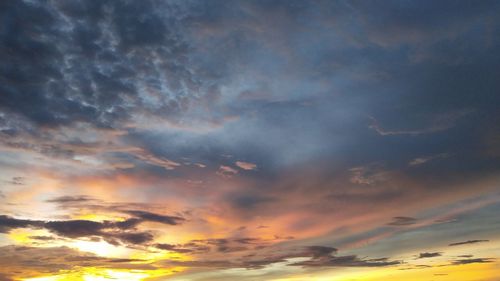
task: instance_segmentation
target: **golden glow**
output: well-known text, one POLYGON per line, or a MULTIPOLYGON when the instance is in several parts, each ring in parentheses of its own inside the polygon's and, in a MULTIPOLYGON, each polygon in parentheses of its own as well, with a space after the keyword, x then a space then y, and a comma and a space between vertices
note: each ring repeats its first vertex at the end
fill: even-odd
POLYGON ((142 272, 129 271, 131 272, 124 271, 108 270, 103 270, 102 272, 93 274, 86 274, 83 276, 83 280, 86 281, 97 281, 113 279, 118 280, 140 281, 151 276, 147 274, 142 272))
POLYGON ((112 216, 105 214, 92 214, 86 213, 84 214, 80 214, 75 216, 74 219, 88 220, 95 221, 103 221, 108 220, 119 221, 124 219, 122 217, 112 216))
POLYGON ((102 281, 117 280, 136 281, 140 281, 144 280, 148 278, 164 276, 169 275, 176 271, 170 270, 121 270, 113 269, 91 268, 86 268, 79 272, 68 273, 41 277, 22 279, 24 281, 69 281, 67 280, 76 281, 102 281))
POLYGON ((11 231, 8 235, 9 238, 19 244, 29 244, 32 240, 28 237, 35 235, 34 233, 33 235, 33 231, 29 230, 20 229, 16 229, 16 230, 11 231))
POLYGON ((462 281, 479 280, 492 281, 499 277, 500 268, 500 264, 496 263, 476 263, 478 264, 456 265, 439 265, 435 267, 406 270, 401 270, 407 266, 380 268, 365 268, 363 269, 357 268, 334 270, 329 270, 315 274, 314 278, 309 275, 302 275, 272 280, 275 281, 300 281, 304 280, 313 281, 377 281, 381 280, 388 281, 398 281, 402 280, 409 281, 434 280, 447 281, 462 281))
POLYGON ((72 247, 84 252, 88 252, 93 253, 99 256, 114 257, 122 257, 127 255, 131 251, 123 247, 114 246, 106 242, 102 241, 95 242, 91 241, 84 241, 80 240, 78 241, 71 242, 68 246, 72 247))
POLYGON ((66 276, 62 276, 60 275, 58 276, 41 277, 35 278, 23 279, 21 280, 28 281, 54 281, 63 280, 67 277, 66 276))

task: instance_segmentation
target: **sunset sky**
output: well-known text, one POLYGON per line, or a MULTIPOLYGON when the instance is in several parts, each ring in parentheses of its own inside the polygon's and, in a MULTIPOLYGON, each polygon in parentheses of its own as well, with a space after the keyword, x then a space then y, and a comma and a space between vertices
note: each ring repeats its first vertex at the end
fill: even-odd
POLYGON ((150 0, 0 0, 0 281, 104 281, 108 280, 147 281, 500 281, 500 1, 446 0, 347 1, 295 0, 150 0))

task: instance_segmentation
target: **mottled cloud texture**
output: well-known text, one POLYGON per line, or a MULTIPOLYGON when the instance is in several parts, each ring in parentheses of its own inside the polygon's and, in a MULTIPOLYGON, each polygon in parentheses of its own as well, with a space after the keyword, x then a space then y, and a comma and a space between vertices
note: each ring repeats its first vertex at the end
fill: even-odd
POLYGON ((500 94, 500 36, 500 1, 320 1, 270 0, 265 1, 125 0, 21 0, 0 2, 0 280, 103 280, 272 280, 382 280, 495 280, 498 275, 500 244, 500 192, 500 94))

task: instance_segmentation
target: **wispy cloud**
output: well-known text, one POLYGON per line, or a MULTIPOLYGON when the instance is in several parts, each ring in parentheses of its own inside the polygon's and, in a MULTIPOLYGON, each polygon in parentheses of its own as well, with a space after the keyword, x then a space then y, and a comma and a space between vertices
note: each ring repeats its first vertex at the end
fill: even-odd
POLYGON ((458 246, 472 244, 480 243, 485 242, 489 242, 489 240, 466 240, 468 241, 457 242, 449 244, 449 246, 458 246))
POLYGON ((235 165, 244 170, 255 170, 257 167, 257 165, 252 163, 241 161, 236 161, 235 165))

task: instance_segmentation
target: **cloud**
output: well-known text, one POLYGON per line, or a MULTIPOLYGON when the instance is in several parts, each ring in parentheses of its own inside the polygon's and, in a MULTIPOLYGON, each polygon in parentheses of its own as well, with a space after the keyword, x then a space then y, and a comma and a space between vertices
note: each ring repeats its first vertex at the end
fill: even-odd
POLYGON ((250 210, 263 205, 267 203, 271 203, 276 201, 277 199, 273 197, 263 195, 251 194, 233 194, 228 196, 228 201, 229 200, 231 205, 238 210, 250 210))
POLYGON ((495 261, 495 259, 493 258, 475 258, 473 259, 461 259, 453 261, 452 262, 453 265, 460 265, 478 263, 491 263, 495 261))
POLYGON ((445 113, 430 114, 423 119, 427 121, 425 128, 411 129, 389 130, 384 129, 374 117, 370 117, 372 123, 368 128, 372 129, 382 136, 392 136, 403 135, 416 136, 434 133, 447 130, 455 126, 459 119, 472 112, 469 110, 459 110, 457 111, 452 111, 445 113))
POLYGON ((158 243, 160 244, 155 244, 155 247, 158 249, 163 250, 180 253, 191 253, 195 251, 192 249, 185 248, 181 248, 175 245, 163 243, 158 243))
POLYGON ((449 156, 449 155, 445 153, 440 153, 442 154, 433 155, 431 156, 419 157, 412 160, 407 164, 410 166, 417 166, 422 165, 430 161, 441 158, 445 158, 449 156))
POLYGON ((438 252, 423 252, 425 253, 420 253, 417 258, 417 259, 428 258, 438 257, 442 255, 442 253, 438 252))
POLYGON ((392 222, 388 223, 388 225, 393 226, 403 226, 412 225, 417 223, 417 218, 399 216, 398 217, 394 217, 392 222))
POLYGON ((0 264, 3 264, 0 268, 0 276, 4 276, 9 280, 17 280, 46 275, 55 275, 59 273, 63 273, 78 272, 82 266, 88 267, 114 269, 147 270, 155 268, 145 263, 139 264, 143 260, 99 257, 89 253, 83 252, 67 247, 32 247, 9 245, 0 247, 0 264))
MULTIPOLYGON (((102 2, 94 5, 58 3, 52 6, 40 3, 24 2, 6 4, 3 10, 10 15, 6 21, 6 28, 0 33, 4 47, 10 49, 9 56, 3 58, 4 65, 10 69, 9 75, 3 75, 2 109, 16 117, 26 119, 37 125, 48 126, 68 125, 77 122, 87 122, 100 127, 109 127, 130 119, 128 108, 134 104, 140 104, 139 87, 152 87, 152 84, 139 85, 131 82, 130 78, 143 76, 148 70, 131 69, 140 66, 132 59, 128 59, 125 54, 136 54, 148 49, 154 52, 163 52, 167 51, 182 53, 182 47, 167 43, 166 39, 176 41, 176 31, 166 27, 166 14, 156 13, 158 7, 151 1, 146 1, 142 6, 124 2, 102 2), (33 19, 29 28, 18 30, 26 16, 33 19), (61 28, 65 22, 74 28, 68 29, 61 28), (33 102, 22 102, 28 96, 33 102), (135 20, 139 14, 142 20, 135 20), (11 39, 15 33, 17 40, 11 39)), ((172 109, 176 108, 174 100, 158 100, 160 107, 170 103, 172 109)), ((152 57, 143 56, 142 63, 152 63, 152 57)), ((162 80, 157 75, 150 73, 156 84, 162 80)), ((182 81, 186 76, 177 70, 178 78, 182 81)), ((171 55, 166 61, 174 62, 176 58, 171 55)), ((175 20, 174 15, 168 15, 169 19, 175 20)), ((174 75, 175 71, 171 71, 169 75, 174 75)))
POLYGON ((449 244, 448 246, 458 246, 462 245, 473 244, 485 242, 489 242, 489 240, 466 240, 468 241, 457 242, 449 244))
MULTIPOLYGON (((141 232, 136 231, 135 228, 139 223, 150 221, 170 225, 176 225, 184 220, 183 218, 171 216, 167 216, 141 211, 127 211, 133 217, 123 221, 105 221, 101 222, 86 220, 41 221, 31 220, 23 220, 10 217, 4 215, 0 216, 0 232, 7 233, 16 228, 43 228, 61 237, 74 239, 81 238, 88 238, 99 237, 112 244, 117 245, 121 243, 126 245, 133 244, 145 244, 154 240, 154 236, 149 232, 145 231, 141 232)), ((37 240, 47 240, 46 236, 40 239, 37 240)))
POLYGON ((309 255, 314 259, 319 259, 324 257, 328 257, 332 255, 333 254, 337 253, 338 250, 336 248, 324 246, 308 246, 310 247, 306 247, 306 251, 309 251, 309 255))
MULTIPOLYGON (((486 0, 474 5, 455 1, 384 2, 306 1, 111 1, 97 1, 4 1, 0 5, 0 110, 1 190, 7 197, 0 212, 19 217, 0 216, 0 233, 28 227, 33 240, 72 243, 81 240, 105 240, 111 243, 155 251, 170 251, 189 254, 193 265, 259 268, 298 257, 313 266, 383 266, 396 261, 368 259, 356 251, 345 255, 328 246, 300 247, 310 241, 328 241, 342 249, 355 247, 371 256, 388 256, 412 247, 403 243, 388 243, 407 235, 417 235, 410 229, 423 226, 439 244, 440 234, 482 231, 495 228, 482 220, 470 222, 463 213, 459 221, 472 226, 453 231, 459 224, 427 225, 450 204, 471 206, 465 199, 493 191, 499 166, 498 159, 485 152, 485 143, 498 136, 498 64, 498 2, 486 0), (88 214, 113 218, 99 221, 68 219, 88 214), (413 214, 419 218, 395 217, 387 226, 385 220, 399 214, 413 214), (165 229, 165 240, 156 241, 157 232, 165 229), (168 212, 166 208, 179 208, 183 215, 168 212), (15 180, 12 175, 20 175, 30 180, 15 180), (437 157, 444 151, 454 158, 437 157), (296 237, 293 241, 269 237, 296 237), (384 249, 376 253, 372 245, 384 249), (194 232, 199 241, 191 241, 194 232), (140 199, 142 204, 128 203, 140 199)), ((410 249, 425 255, 425 249, 410 249)), ((269 275, 250 278, 273 279, 269 275)))
POLYGON ((122 243, 126 245, 138 245, 147 243, 153 241, 154 238, 152 234, 148 232, 129 231, 130 225, 124 228, 122 222, 98 222, 82 220, 73 220, 71 221, 49 221, 44 224, 44 228, 51 232, 60 236, 74 239, 77 238, 86 238, 99 237, 114 245, 118 245, 122 243))
POLYGON ((370 127, 368 128, 372 129, 382 136, 406 135, 412 136, 416 136, 424 134, 428 134, 437 132, 442 131, 448 129, 452 127, 452 124, 443 125, 439 126, 437 125, 426 128, 421 129, 409 130, 387 130, 381 127, 376 119, 372 118, 372 124, 368 126, 370 127))
POLYGON ((371 185, 385 181, 388 179, 389 173, 382 169, 381 165, 377 164, 369 164, 369 165, 358 167, 356 167, 349 169, 352 175, 349 182, 356 184, 371 185))
POLYGON ((239 172, 235 169, 231 167, 223 165, 220 165, 220 166, 217 172, 215 173, 218 175, 225 178, 230 178, 238 173, 239 172))
POLYGON ((180 166, 181 164, 163 157, 159 157, 155 155, 144 150, 136 150, 138 151, 134 151, 133 155, 139 159, 149 164, 159 166, 164 168, 167 170, 172 170, 180 166))
POLYGON ((46 200, 46 202, 53 203, 65 204, 68 203, 83 203, 91 201, 95 200, 94 199, 88 196, 81 195, 83 196, 62 196, 46 200))
POLYGON ((375 259, 363 259, 359 258, 355 255, 351 255, 347 256, 334 256, 326 258, 320 259, 313 259, 306 261, 298 262, 289 265, 293 266, 314 267, 381 267, 397 265, 402 263, 399 261, 391 261, 385 258, 375 259))
POLYGON ((169 225, 177 225, 186 220, 182 217, 174 216, 161 215, 144 211, 136 210, 128 210, 130 211, 125 211, 123 212, 131 215, 144 221, 156 222, 169 225))
POLYGON ((235 165, 244 170, 255 170, 257 167, 257 165, 252 163, 240 161, 236 161, 235 165))
POLYGON ((71 238, 87 237, 92 236, 102 235, 102 232, 104 229, 112 227, 111 225, 108 226, 107 224, 98 222, 83 220, 74 220, 72 221, 50 221, 45 223, 44 226, 46 228, 50 231, 61 236, 71 238))
POLYGON ((9 182, 10 184, 15 185, 25 185, 26 179, 23 177, 13 177, 9 182))
POLYGON ((141 210, 133 210, 129 209, 131 206, 150 207, 143 204, 127 204, 107 203, 92 197, 83 195, 77 196, 66 196, 58 197, 46 200, 46 202, 59 204, 62 208, 69 209, 75 208, 76 209, 89 209, 93 211, 105 211, 126 214, 133 217, 123 221, 116 222, 116 225, 122 228, 129 228, 146 221, 159 223, 169 225, 176 225, 180 224, 186 220, 185 218, 178 216, 164 215, 141 210))
POLYGON ((42 241, 52 241, 56 239, 55 237, 49 236, 29 236, 30 239, 42 241))
POLYGON ((10 230, 17 228, 35 227, 39 227, 43 226, 43 222, 41 221, 35 221, 29 220, 17 219, 4 215, 0 215, 0 233, 6 233, 10 232, 10 230))
MULTIPOLYGON (((244 256, 237 260, 219 259, 208 259, 188 261, 182 261, 166 260, 161 262, 162 264, 200 268, 222 268, 220 269, 235 268, 260 269, 272 264, 281 263, 285 263, 289 266, 316 267, 376 267, 396 265, 400 263, 399 261, 390 261, 386 258, 370 259, 362 259, 354 255, 346 256, 336 256, 337 252, 336 248, 325 246, 308 246, 281 253, 277 252, 261 253, 256 253, 244 256), (289 259, 296 258, 309 258, 309 260, 299 262, 287 263, 289 259)), ((214 243, 218 245, 229 243, 231 241, 224 239, 217 239, 213 240, 207 240, 208 243, 214 243)), ((171 245, 166 245, 167 250, 170 250, 171 245)))

